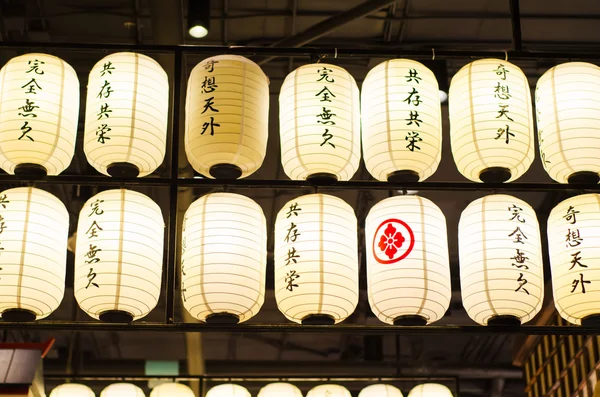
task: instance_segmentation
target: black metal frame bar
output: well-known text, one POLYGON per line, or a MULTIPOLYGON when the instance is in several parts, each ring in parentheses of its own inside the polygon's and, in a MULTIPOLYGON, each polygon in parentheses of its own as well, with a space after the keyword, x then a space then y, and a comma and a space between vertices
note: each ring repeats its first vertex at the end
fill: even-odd
POLYGON ((431 381, 446 382, 457 381, 458 377, 424 376, 420 377, 410 376, 381 377, 356 375, 323 377, 325 376, 304 375, 274 376, 267 377, 262 375, 258 376, 254 376, 234 374, 227 376, 220 375, 216 376, 206 375, 184 375, 180 376, 166 375, 133 375, 123 374, 107 375, 85 374, 79 374, 75 375, 44 375, 44 379, 87 381, 144 381, 156 379, 167 379, 180 382, 198 380, 204 380, 218 382, 236 381, 239 382, 273 382, 277 381, 296 382, 396 382, 411 381, 418 382, 431 381))

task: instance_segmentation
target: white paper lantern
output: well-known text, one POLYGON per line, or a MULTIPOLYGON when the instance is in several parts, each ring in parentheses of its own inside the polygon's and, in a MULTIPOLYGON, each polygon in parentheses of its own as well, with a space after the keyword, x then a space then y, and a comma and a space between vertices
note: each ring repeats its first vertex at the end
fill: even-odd
POLYGON ((422 384, 415 387, 409 392, 408 397, 452 397, 453 395, 449 388, 445 386, 440 384, 430 383, 425 383, 427 384, 422 384))
POLYGON ((511 196, 498 194, 484 197, 471 202, 463 212, 459 222, 459 262, 463 305, 471 319, 482 325, 517 325, 531 320, 541 309, 544 293, 544 285, 540 231, 535 211, 528 203, 511 196))
POLYGON ((365 165, 373 177, 381 181, 423 181, 432 175, 437 169, 441 159, 442 131, 441 108, 438 83, 433 72, 421 63, 406 59, 393 59, 379 64, 368 73, 364 81, 361 95, 362 143, 365 165))
POLYGON ((269 81, 259 65, 244 57, 233 55, 221 55, 206 59, 194 67, 189 78, 186 102, 185 147, 188 160, 196 171, 209 178, 232 179, 247 177, 259 169, 265 159, 268 136, 269 93, 269 81))
POLYGON ((366 387, 359 393, 358 397, 403 397, 401 391, 397 388, 391 385, 381 384, 371 385, 366 387))
POLYGON ((63 60, 51 55, 39 53, 30 53, 12 58, 0 70, 0 168, 10 174, 39 174, 58 175, 68 167, 73 157, 78 124, 80 92, 78 78, 73 68, 63 60))
POLYGON ((206 322, 235 323, 246 321, 255 315, 260 309, 264 301, 266 277, 267 245, 267 230, 265 216, 260 206, 252 200, 242 195, 230 193, 212 193, 204 196, 195 201, 185 213, 183 224, 182 245, 182 298, 184 306, 193 317, 206 322))
POLYGON ((547 71, 537 82, 535 99, 537 116, 538 136, 543 167, 555 181, 562 183, 573 182, 585 182, 598 183, 600 170, 600 158, 597 154, 600 149, 600 142, 598 141, 600 116, 600 68, 592 64, 580 62, 571 62, 556 66, 547 71))
POLYGON ((110 322, 129 322, 146 316, 156 305, 160 294, 163 262, 164 221, 159 206, 144 194, 124 189, 115 189, 101 192, 89 199, 84 205, 79 216, 76 246, 74 293, 79 305, 90 317, 110 322))
POLYGON ((309 194, 289 201, 278 213, 275 224, 274 260, 275 276, 275 294, 279 310, 291 321, 306 324, 334 324, 344 320, 353 313, 358 302, 359 294, 358 284, 357 221, 354 211, 347 203, 337 197, 321 194, 309 194))
POLYGON ((328 384, 324 385, 319 385, 315 387, 308 392, 306 397, 351 397, 351 393, 344 387, 340 385, 332 384, 328 384))
POLYGON ((235 384, 221 384, 213 387, 206 393, 206 397, 251 397, 251 395, 247 389, 242 386, 235 384))
POLYGON ((470 180, 478 182, 506 182, 514 181, 526 172, 533 161, 535 155, 534 151, 533 120, 530 88, 526 77, 520 68, 506 61, 495 59, 482 59, 470 63, 462 68, 453 78, 450 85, 449 100, 450 134, 453 157, 460 173, 470 180))
POLYGON ((187 386, 182 384, 176 383, 164 383, 155 387, 151 392, 149 397, 195 397, 194 392, 187 386))
POLYGON ((101 391, 100 397, 145 397, 145 395, 141 388, 133 384, 127 383, 116 383, 108 386, 101 391))
POLYGON ((302 397, 302 392, 295 386, 289 383, 280 382, 276 382, 267 385, 261 388, 259 392, 257 397, 302 397))
POLYGON ((162 163, 165 155, 166 145, 169 99, 169 82, 167 74, 157 62, 148 56, 131 52, 122 52, 109 55, 95 64, 90 73, 88 82, 84 142, 84 152, 89 163, 102 174, 125 177, 145 176, 155 171, 162 163))
POLYGON ((570 198, 561 202, 551 211, 548 221, 548 239, 554 301, 557 310, 564 319, 573 324, 592 325, 598 325, 600 316, 600 271, 597 260, 600 256, 600 194, 585 194, 570 198))
POLYGON ((280 116, 280 136, 282 163, 285 172, 290 179, 297 180, 313 179, 338 180, 346 181, 352 177, 358 168, 360 159, 360 124, 359 91, 354 78, 343 68, 329 64, 317 63, 302 66, 287 76, 282 86, 279 98, 280 116))
POLYGON ((95 397, 95 393, 88 386, 81 384, 71 383, 60 385, 53 389, 49 396, 50 397, 95 397))
POLYGON ((446 220, 440 209, 430 200, 417 196, 396 196, 384 200, 373 206, 366 218, 365 232, 367 256, 367 277, 368 297, 371 308, 378 318, 385 323, 400 325, 425 325, 439 320, 445 313, 448 308, 452 293, 447 241, 446 220))
POLYGON ((31 321, 46 317, 58 308, 64 295, 67 255, 67 244, 69 224, 69 215, 63 203, 50 193, 31 187, 21 187, 6 190, 0 193, 0 292, 0 313, 5 321, 31 321))

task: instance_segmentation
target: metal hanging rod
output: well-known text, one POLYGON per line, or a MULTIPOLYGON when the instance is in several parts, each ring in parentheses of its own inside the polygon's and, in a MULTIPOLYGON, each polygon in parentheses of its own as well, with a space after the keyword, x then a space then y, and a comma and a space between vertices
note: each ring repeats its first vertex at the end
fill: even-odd
POLYGON ((230 381, 245 382, 275 382, 279 381, 294 382, 402 382, 406 381, 415 382, 424 382, 428 381, 449 382, 458 380, 454 377, 423 376, 419 377, 412 376, 382 377, 375 377, 371 375, 361 376, 362 375, 334 376, 330 377, 310 375, 273 376, 265 377, 264 375, 254 376, 235 374, 228 376, 220 375, 216 376, 206 375, 184 375, 180 376, 166 375, 122 375, 118 374, 112 375, 98 375, 92 374, 66 375, 51 374, 53 375, 44 375, 45 380, 64 380, 87 381, 127 381, 131 382, 164 379, 183 382, 197 380, 203 380, 217 382, 226 382, 230 381))

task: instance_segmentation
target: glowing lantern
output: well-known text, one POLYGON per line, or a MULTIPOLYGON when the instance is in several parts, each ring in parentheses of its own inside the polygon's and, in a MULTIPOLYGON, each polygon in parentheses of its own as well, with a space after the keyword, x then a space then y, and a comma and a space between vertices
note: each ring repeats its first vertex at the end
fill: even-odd
POLYGON ((145 397, 144 392, 137 386, 133 384, 127 383, 118 383, 107 386, 101 393, 99 397, 145 397))
POLYGON ((182 384, 176 383, 164 383, 155 387, 151 392, 149 397, 195 397, 194 392, 187 386, 182 384))
POLYGON ((441 109, 438 84, 434 73, 419 62, 406 59, 393 59, 379 64, 368 73, 363 84, 361 98, 362 132, 362 142, 365 164, 372 176, 381 181, 424 181, 436 171, 441 159, 442 136, 441 109))
POLYGON ((366 387, 359 393, 358 397, 403 397, 401 391, 397 388, 391 385, 380 384, 371 385, 366 387))
POLYGON ((207 392, 206 397, 251 397, 251 395, 247 389, 239 385, 235 384, 222 384, 217 386, 213 387, 207 392))
POLYGON ((95 397, 95 394, 89 387, 82 384, 70 383, 60 385, 53 389, 49 396, 50 397, 95 397))
POLYGON ((76 73, 72 67, 61 59, 51 55, 39 53, 30 53, 12 58, 0 70, 0 167, 9 174, 38 176, 49 175, 58 175, 68 167, 74 154, 79 112, 79 82, 76 73))
POLYGON ((324 385, 320 385, 315 387, 308 392, 306 397, 351 397, 351 393, 344 387, 340 385, 332 384, 328 384, 324 385))
POLYGON ((207 177, 221 179, 233 179, 246 177, 259 169, 265 158, 268 134, 269 94, 269 81, 259 65, 244 57, 233 55, 222 55, 205 59, 192 70, 188 84, 186 103, 185 149, 188 159, 195 170, 207 177))
POLYGON ((301 391, 295 386, 291 384, 282 382, 278 382, 269 384, 260 389, 257 397, 302 397, 301 391))
POLYGON ((512 196, 496 194, 478 199, 469 204, 460 217, 459 226, 459 262, 463 305, 472 319, 482 325, 519 325, 532 319, 540 311, 543 301, 544 289, 540 231, 535 211, 529 204, 512 196))
POLYGON ((140 193, 124 189, 105 190, 89 199, 80 212, 77 233, 75 264, 75 297, 81 309, 94 318, 109 322, 128 322, 144 317, 156 306, 160 293, 163 263, 164 222, 160 208, 148 197, 140 193))
POLYGON ((495 59, 480 59, 465 66, 452 78, 449 94, 450 135, 453 157, 460 173, 470 180, 478 182, 509 182, 517 179, 529 168, 535 156, 534 151, 533 120, 530 88, 526 77, 520 68, 506 61, 495 59))
POLYGON ((352 207, 337 197, 321 194, 309 194, 290 201, 278 212, 275 224, 275 246, 274 256, 275 278, 275 295, 279 309, 289 320, 304 324, 334 324, 342 321, 352 314, 358 302, 358 285, 357 220, 352 207))
POLYGON ((4 321, 31 321, 46 317, 58 308, 64 296, 69 220, 69 216, 64 204, 54 196, 42 190, 31 187, 22 187, 5 190, 0 194, 0 243, 2 251, 2 260, 0 268, 0 312, 4 321))
POLYGON ((404 325, 424 325, 437 321, 445 314, 451 299, 451 284, 446 226, 446 220, 440 209, 430 200, 417 196, 396 196, 384 200, 375 205, 367 215, 365 233, 366 238, 368 299, 372 310, 380 320, 389 324, 404 325))
POLYGON ((453 395, 451 391, 445 386, 440 384, 430 383, 425 383, 427 384, 422 384, 415 387, 409 392, 408 397, 452 397, 453 395))
POLYGON ((285 173, 293 180, 311 180, 320 181, 349 180, 358 169, 360 158, 360 124, 359 91, 354 78, 343 68, 331 64, 316 63, 302 66, 287 76, 282 86, 279 98, 280 114, 280 135, 282 162, 285 173))
POLYGON ((98 62, 92 69, 89 76, 86 111, 84 142, 84 152, 89 163, 102 174, 119 177, 141 177, 151 174, 162 164, 165 154, 166 146, 169 91, 169 82, 167 74, 157 62, 148 56, 131 52, 121 52, 109 55, 98 62))
POLYGON ((267 236, 266 219, 260 206, 252 200, 239 194, 227 193, 212 193, 204 196, 195 201, 186 212, 184 218, 182 240, 182 298, 186 309, 197 319, 211 323, 216 322, 236 323, 248 320, 258 312, 264 302, 267 253, 267 236))

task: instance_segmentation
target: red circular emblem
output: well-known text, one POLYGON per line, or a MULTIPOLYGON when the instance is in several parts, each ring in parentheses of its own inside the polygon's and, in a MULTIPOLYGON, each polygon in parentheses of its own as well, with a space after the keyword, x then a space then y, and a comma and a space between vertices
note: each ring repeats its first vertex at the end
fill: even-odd
POLYGON ((403 221, 396 219, 388 219, 381 223, 374 234, 372 248, 374 257, 376 261, 382 264, 393 264, 407 257, 414 247, 415 242, 414 233, 408 224, 403 221))

